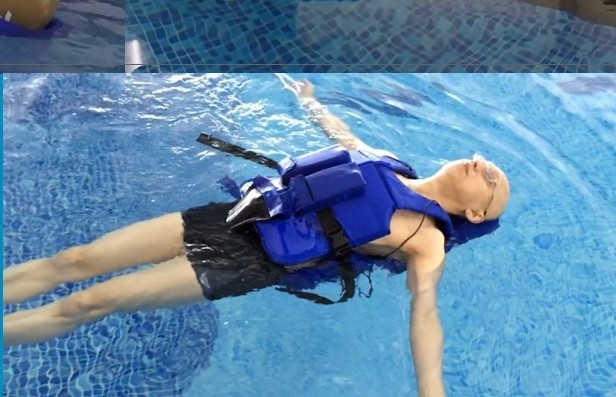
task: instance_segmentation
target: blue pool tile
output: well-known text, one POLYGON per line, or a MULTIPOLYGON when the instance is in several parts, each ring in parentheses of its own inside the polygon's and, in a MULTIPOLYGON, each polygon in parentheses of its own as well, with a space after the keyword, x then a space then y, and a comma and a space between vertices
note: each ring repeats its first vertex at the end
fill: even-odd
POLYGON ((166 64, 165 71, 302 71, 325 72, 378 71, 464 71, 479 72, 502 71, 608 71, 616 62, 616 27, 593 24, 569 13, 528 4, 518 1, 450 1, 447 7, 431 2, 387 2, 375 0, 335 1, 302 1, 280 2, 266 1, 244 2, 207 0, 197 4, 172 2, 168 0, 127 0, 127 29, 129 37, 143 40, 152 51, 146 62, 154 68, 166 64), (577 57, 586 61, 571 61, 577 57))

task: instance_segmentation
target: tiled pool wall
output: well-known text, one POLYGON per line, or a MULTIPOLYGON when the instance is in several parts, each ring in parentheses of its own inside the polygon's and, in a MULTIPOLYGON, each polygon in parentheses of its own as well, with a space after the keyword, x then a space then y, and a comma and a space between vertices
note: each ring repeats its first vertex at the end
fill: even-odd
POLYGON ((408 1, 403 4, 394 0, 349 0, 273 1, 207 0, 176 3, 169 0, 127 0, 127 40, 140 40, 146 53, 143 71, 176 71, 180 72, 225 71, 312 71, 316 72, 417 71, 454 71, 583 72, 598 71, 610 72, 616 70, 616 27, 592 23, 572 13, 526 2, 498 0, 408 1))
POLYGON ((542 6, 555 9, 560 9, 577 16, 589 22, 612 26, 616 26, 616 0, 520 0, 530 4, 542 6))

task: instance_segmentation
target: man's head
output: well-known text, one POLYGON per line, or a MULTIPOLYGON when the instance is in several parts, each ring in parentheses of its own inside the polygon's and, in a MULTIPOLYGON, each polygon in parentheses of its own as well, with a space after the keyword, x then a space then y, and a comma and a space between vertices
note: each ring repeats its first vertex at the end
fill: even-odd
POLYGON ((470 221, 476 223, 486 220, 498 218, 504 211, 509 198, 510 190, 506 174, 493 163, 476 154, 470 159, 465 159, 448 162, 432 178, 438 185, 438 190, 443 202, 439 202, 447 212, 465 217, 470 221))

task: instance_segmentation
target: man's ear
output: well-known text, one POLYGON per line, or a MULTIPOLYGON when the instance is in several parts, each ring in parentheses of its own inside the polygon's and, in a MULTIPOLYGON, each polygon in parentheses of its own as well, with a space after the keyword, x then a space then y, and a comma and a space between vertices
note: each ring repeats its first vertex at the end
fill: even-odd
POLYGON ((473 209, 466 209, 464 213, 466 218, 472 223, 476 223, 475 224, 483 222, 485 218, 484 212, 479 210, 473 209))

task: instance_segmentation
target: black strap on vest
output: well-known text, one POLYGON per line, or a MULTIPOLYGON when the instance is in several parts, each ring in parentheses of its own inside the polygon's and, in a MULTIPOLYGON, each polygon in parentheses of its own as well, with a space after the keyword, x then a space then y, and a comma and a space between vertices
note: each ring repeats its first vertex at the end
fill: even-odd
POLYGON ((287 287, 276 287, 276 290, 288 293, 302 299, 310 300, 315 303, 329 305, 344 302, 352 298, 355 294, 355 276, 351 265, 349 261, 339 262, 340 280, 341 280, 342 290, 341 297, 337 300, 333 300, 318 294, 300 290, 291 289, 287 287))
POLYGON ((198 142, 223 152, 242 158, 276 170, 277 162, 267 157, 246 149, 242 147, 216 138, 209 134, 201 133, 196 142, 198 142))

